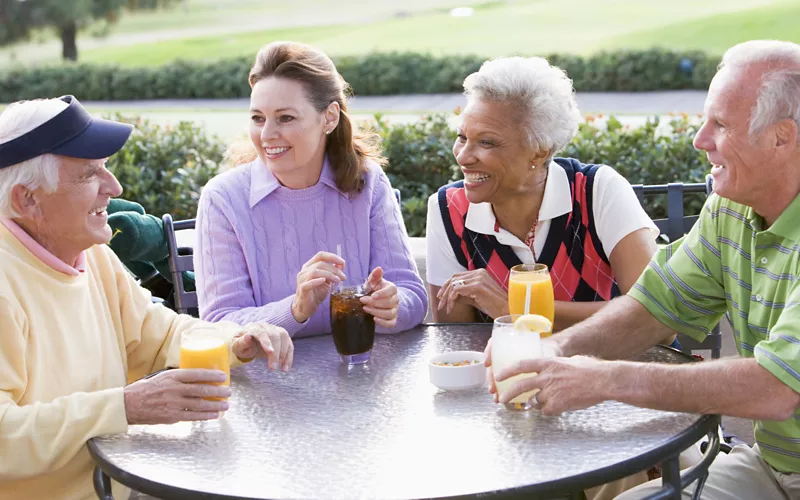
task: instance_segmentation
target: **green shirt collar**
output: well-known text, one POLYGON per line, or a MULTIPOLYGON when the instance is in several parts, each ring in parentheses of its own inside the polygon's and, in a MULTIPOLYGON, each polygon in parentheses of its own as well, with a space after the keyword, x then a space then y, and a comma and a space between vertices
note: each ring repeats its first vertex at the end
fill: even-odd
MULTIPOLYGON (((800 195, 798 195, 780 215, 776 221, 766 231, 777 235, 787 240, 794 241, 800 240, 800 224, 797 223, 800 218, 800 195)), ((764 226, 763 218, 759 216, 750 207, 748 215, 753 217, 748 217, 754 224, 754 228, 761 230, 764 226), (756 222, 753 218, 757 219, 756 222)))

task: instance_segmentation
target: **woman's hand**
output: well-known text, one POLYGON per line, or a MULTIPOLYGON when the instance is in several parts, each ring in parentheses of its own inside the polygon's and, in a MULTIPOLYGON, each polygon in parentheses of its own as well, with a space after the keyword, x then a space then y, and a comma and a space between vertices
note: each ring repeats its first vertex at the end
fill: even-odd
POLYGON ((261 322, 246 324, 232 343, 232 351, 241 361, 248 361, 260 356, 267 358, 269 369, 274 370, 280 368, 285 372, 289 370, 292 364, 294 348, 293 343, 287 331, 283 328, 269 324, 261 322))
POLYGON ((367 281, 368 285, 372 292, 369 296, 365 296, 360 299, 364 307, 364 312, 374 316, 376 325, 389 329, 395 327, 397 322, 399 311, 399 297, 396 285, 384 279, 383 278, 383 271, 381 267, 377 267, 371 272, 367 281))
POLYGON ((451 312, 457 301, 464 300, 490 317, 495 318, 508 314, 508 293, 491 277, 486 269, 478 269, 455 274, 443 284, 438 294, 438 309, 446 309, 447 313, 451 312))
POLYGON ((341 257, 328 252, 319 252, 314 257, 304 264, 297 276, 297 286, 295 295, 292 305, 292 313, 297 323, 302 323, 309 319, 315 312, 317 308, 329 294, 333 285, 347 279, 342 270, 346 262, 341 257))

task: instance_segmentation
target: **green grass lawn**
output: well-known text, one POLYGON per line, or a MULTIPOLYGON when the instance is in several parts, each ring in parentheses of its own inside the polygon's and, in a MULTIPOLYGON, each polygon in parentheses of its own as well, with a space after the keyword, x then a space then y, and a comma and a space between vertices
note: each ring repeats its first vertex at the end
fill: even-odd
POLYGON ((189 27, 211 26, 221 24, 235 23, 247 16, 266 16, 283 14, 292 8, 286 3, 255 0, 184 0, 181 4, 171 9, 156 11, 144 11, 130 15, 123 15, 113 27, 110 34, 119 34, 138 33, 156 30, 179 29, 189 27))
POLYGON ((89 49, 82 53, 82 60, 131 65, 158 65, 176 58, 193 59, 211 59, 243 55, 252 57, 260 46, 274 40, 289 39, 313 44, 333 55, 365 54, 372 51, 411 50, 443 54, 472 53, 489 56, 513 54, 545 54, 553 52, 587 54, 603 49, 662 47, 682 49, 701 49, 719 53, 736 42, 754 38, 776 38, 800 41, 800 29, 796 28, 800 13, 800 3, 795 0, 670 0, 618 0, 611 2, 596 0, 518 0, 490 2, 477 6, 473 17, 453 18, 441 9, 369 23, 316 26, 196 37, 123 47, 89 49))
MULTIPOLYGON (((289 2, 262 0, 183 0, 171 9, 123 13, 113 25, 101 20, 79 33, 78 45, 81 60, 85 51, 104 49, 113 51, 119 48, 122 55, 130 53, 124 48, 134 45, 201 37, 218 36, 228 33, 241 34, 256 31, 272 30, 293 27, 366 23, 427 12, 447 11, 454 6, 480 4, 482 0, 405 0, 398 2, 391 0, 293 0, 289 2)), ((55 39, 53 30, 48 29, 35 32, 31 42, 0 48, 0 67, 11 65, 31 65, 59 62, 60 42, 55 39)), ((175 48, 183 48, 180 43, 175 48)))
POLYGON ((736 43, 752 39, 774 39, 800 42, 800 1, 769 5, 762 8, 730 13, 712 15, 699 19, 667 25, 657 29, 642 30, 609 40, 603 47, 611 49, 635 46, 660 46, 678 49, 691 49, 702 48, 710 52, 721 53, 736 43))
POLYGON ((113 28, 113 34, 136 33, 146 31, 208 26, 210 28, 221 26, 230 26, 235 27, 245 21, 262 21, 269 23, 274 20, 284 20, 289 24, 303 24, 310 21, 317 23, 325 18, 337 13, 339 18, 346 17, 352 12, 367 12, 377 17, 390 16, 399 11, 411 13, 429 10, 446 9, 455 6, 481 3, 480 0, 404 0, 401 4, 391 0, 294 0, 290 2, 281 2, 265 0, 184 0, 174 8, 157 12, 147 11, 121 17, 113 28))

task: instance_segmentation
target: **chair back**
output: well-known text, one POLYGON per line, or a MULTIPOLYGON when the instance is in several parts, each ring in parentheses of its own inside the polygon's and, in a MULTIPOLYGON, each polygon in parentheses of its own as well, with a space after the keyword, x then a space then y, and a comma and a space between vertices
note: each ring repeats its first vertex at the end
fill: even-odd
MULTIPOLYGON (((665 236, 671 242, 678 240, 690 231, 699 218, 699 215, 684 215, 684 193, 705 193, 708 197, 713 191, 713 178, 708 174, 705 183, 688 184, 680 183, 671 183, 663 185, 636 185, 632 186, 641 204, 645 195, 667 195, 667 218, 653 221, 659 229, 661 236, 665 236)), ((703 341, 699 342, 684 334, 677 334, 683 352, 689 354, 696 350, 707 350, 711 351, 712 358, 719 358, 721 354, 721 333, 719 325, 715 325, 710 334, 703 341)))
POLYGON ((186 271, 194 271, 193 255, 191 249, 178 248, 175 231, 195 229, 195 219, 173 222, 171 214, 166 214, 162 217, 164 233, 168 248, 168 263, 173 285, 175 310, 180 313, 188 314, 191 309, 197 310, 198 305, 197 292, 186 292, 181 274, 186 271))
POLYGON ((653 220, 662 236, 666 236, 670 242, 675 241, 689 232, 698 219, 699 215, 684 215, 684 193, 704 193, 709 194, 709 182, 688 184, 680 183, 673 183, 658 185, 632 185, 639 202, 643 204, 645 195, 667 195, 667 218, 653 220))

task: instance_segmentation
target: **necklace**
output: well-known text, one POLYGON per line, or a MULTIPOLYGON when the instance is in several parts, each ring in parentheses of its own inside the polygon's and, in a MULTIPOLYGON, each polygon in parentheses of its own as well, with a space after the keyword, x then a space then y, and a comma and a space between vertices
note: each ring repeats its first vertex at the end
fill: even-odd
POLYGON ((526 237, 524 242, 530 249, 533 255, 534 263, 537 259, 535 248, 535 235, 538 222, 538 216, 536 220, 535 219, 531 229, 528 233, 526 237))

